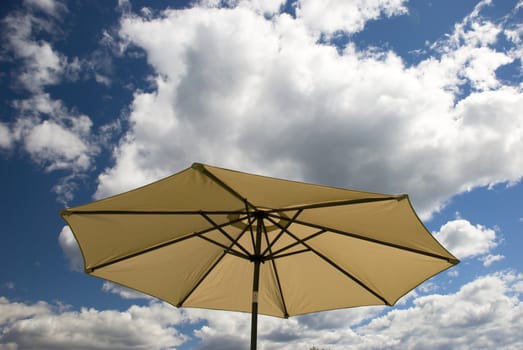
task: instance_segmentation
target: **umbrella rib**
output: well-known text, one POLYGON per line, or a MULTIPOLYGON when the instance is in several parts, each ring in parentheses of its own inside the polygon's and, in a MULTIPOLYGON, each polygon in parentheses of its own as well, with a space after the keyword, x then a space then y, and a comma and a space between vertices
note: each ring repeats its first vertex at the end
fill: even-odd
MULTIPOLYGON (((283 308, 285 318, 288 318, 289 316, 285 301, 281 284, 278 272, 274 259, 271 259, 270 263, 271 263, 275 276, 283 308)), ((265 225, 263 225, 263 227, 265 235, 266 243, 269 247, 267 249, 272 256, 271 248, 269 244, 269 239, 265 225)), ((265 253, 265 251, 262 255, 262 257, 265 253)))
MULTIPOLYGON (((66 209, 61 211, 61 216, 67 216, 75 214, 84 215, 200 215, 201 210, 143 210, 72 210, 66 209)), ((213 211, 204 211, 210 215, 219 215, 242 214, 247 214, 249 213, 242 210, 221 210, 215 210, 213 211)))
POLYGON ((324 202, 317 203, 297 206, 292 206, 270 210, 268 213, 287 211, 324 208, 335 206, 349 205, 370 203, 377 202, 394 200, 399 201, 407 198, 407 195, 393 195, 391 196, 375 198, 367 198, 348 200, 343 200, 324 202))
MULTIPOLYGON (((190 238, 196 237, 214 230, 217 228, 213 226, 213 227, 202 230, 203 231, 194 232, 185 236, 169 240, 160 244, 126 255, 110 261, 105 262, 87 269, 86 270, 87 273, 91 273, 98 269, 106 267, 138 256, 160 249, 170 245, 175 244, 190 238)), ((246 217, 240 217, 237 219, 217 226, 222 227, 226 226, 242 221, 246 217)))
POLYGON ((193 169, 200 171, 200 172, 208 177, 231 194, 245 203, 250 207, 255 210, 257 210, 256 206, 255 206, 249 202, 246 198, 242 197, 238 192, 228 185, 207 169, 206 169, 204 165, 199 163, 194 163, 192 166, 193 169))
POLYGON ((295 223, 302 225, 315 228, 328 230, 330 232, 362 240, 402 250, 439 259, 444 260, 452 264, 456 264, 456 260, 454 259, 443 256, 433 253, 392 243, 360 235, 345 231, 335 229, 323 226, 310 223, 304 221, 296 220, 295 223))
POLYGON ((181 299, 179 303, 176 304, 176 307, 182 307, 185 302, 193 293, 206 278, 214 269, 227 254, 228 253, 224 251, 222 254, 213 264, 205 273, 190 291, 181 299))
MULTIPOLYGON (((337 270, 349 278, 380 300, 385 304, 391 306, 392 304, 385 299, 385 298, 369 287, 357 278, 320 252, 316 250, 309 245, 302 239, 299 238, 292 233, 286 229, 287 234, 299 242, 309 250, 315 254, 337 270)), ((279 225, 278 223, 274 222, 274 224, 279 225)))
POLYGON ((359 285, 384 303, 385 305, 392 306, 392 304, 379 294, 371 288, 366 285, 361 281, 330 259, 321 253, 311 247, 305 243, 301 243, 306 247, 310 249, 311 251, 336 269, 359 285))
POLYGON ((227 238, 243 251, 247 256, 251 256, 252 254, 244 247, 236 241, 221 227, 212 220, 205 212, 201 212, 201 215, 214 227, 227 238))
POLYGON ((252 224, 253 216, 250 214, 247 200, 244 201, 244 202, 247 213, 248 227, 250 232, 250 236, 252 245, 252 247, 255 247, 256 246, 254 234, 252 224))
MULTIPOLYGON (((223 253, 198 281, 193 287, 181 300, 177 305, 177 307, 181 307, 185 302, 192 294, 201 284, 220 262, 228 253, 231 253, 232 249, 232 248, 235 244, 245 233, 247 229, 247 227, 245 227, 241 233, 235 240, 235 241, 230 244, 223 253)), ((242 256, 239 256, 243 258, 243 255, 239 254, 242 256)))

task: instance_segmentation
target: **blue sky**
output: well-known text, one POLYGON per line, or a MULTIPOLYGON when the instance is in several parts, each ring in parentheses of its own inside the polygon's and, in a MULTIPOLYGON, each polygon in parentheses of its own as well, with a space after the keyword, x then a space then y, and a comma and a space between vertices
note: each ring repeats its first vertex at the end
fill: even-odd
POLYGON ((259 349, 308 349, 312 346, 328 349, 449 349, 515 349, 523 346, 523 265, 521 256, 523 221, 523 81, 523 1, 415 1, 393 0, 358 1, 284 0, 258 1, 91 1, 25 0, 0 4, 2 45, 0 49, 0 146, 2 210, 0 225, 0 349, 246 349, 249 336, 248 314, 179 309, 84 274, 75 240, 59 216, 60 210, 142 185, 185 168, 195 161, 267 175, 378 192, 408 193, 428 229, 463 262, 423 284, 392 308, 374 307, 326 312, 283 320, 261 316, 259 326, 259 349))

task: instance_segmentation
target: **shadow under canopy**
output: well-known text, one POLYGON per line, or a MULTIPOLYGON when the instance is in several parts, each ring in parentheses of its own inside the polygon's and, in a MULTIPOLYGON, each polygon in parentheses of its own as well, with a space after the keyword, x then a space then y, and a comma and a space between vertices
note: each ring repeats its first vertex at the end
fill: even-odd
POLYGON ((61 214, 70 227, 82 251, 86 273, 126 286, 158 298, 178 307, 192 307, 247 312, 252 314, 251 349, 257 349, 257 314, 285 317, 327 310, 369 305, 394 305, 397 300, 427 279, 459 262, 455 257, 436 241, 417 216, 407 196, 365 192, 273 178, 251 174, 195 163, 191 167, 169 177, 131 191, 87 204, 63 210, 61 214))

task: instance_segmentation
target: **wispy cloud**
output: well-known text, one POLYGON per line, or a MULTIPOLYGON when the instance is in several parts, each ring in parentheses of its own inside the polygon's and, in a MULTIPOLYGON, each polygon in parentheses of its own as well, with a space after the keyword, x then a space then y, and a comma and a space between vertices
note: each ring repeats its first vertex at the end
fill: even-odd
POLYGON ((3 18, 1 22, 3 40, 5 44, 1 59, 12 62, 14 67, 12 73, 12 90, 18 93, 19 98, 9 101, 15 113, 9 122, 0 124, 0 149, 21 150, 27 152, 33 161, 47 171, 66 170, 67 174, 61 178, 54 188, 58 196, 58 200, 65 203, 72 199, 76 180, 92 167, 94 159, 99 153, 108 129, 103 125, 97 134, 90 117, 67 105, 64 101, 54 98, 48 91, 50 87, 79 79, 82 72, 104 85, 110 85, 111 81, 107 74, 111 68, 111 64, 100 52, 92 54, 87 60, 76 57, 69 57, 55 49, 55 41, 63 39, 64 33, 62 27, 63 17, 69 12, 64 2, 56 0, 26 0, 3 18))

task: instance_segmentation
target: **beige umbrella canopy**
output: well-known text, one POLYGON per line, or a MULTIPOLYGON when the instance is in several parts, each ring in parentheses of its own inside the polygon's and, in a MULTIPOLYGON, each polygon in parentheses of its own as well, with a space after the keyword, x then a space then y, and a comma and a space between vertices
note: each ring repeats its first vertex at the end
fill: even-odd
POLYGON ((457 259, 435 240, 416 215, 407 196, 363 192, 254 175, 196 163, 189 168, 159 181, 125 193, 62 211, 61 215, 71 227, 82 252, 87 273, 146 293, 179 307, 191 307, 248 312, 252 313, 251 349, 256 349, 257 314, 285 317, 320 311, 368 305, 392 305, 402 296, 430 277, 458 263, 457 259))

